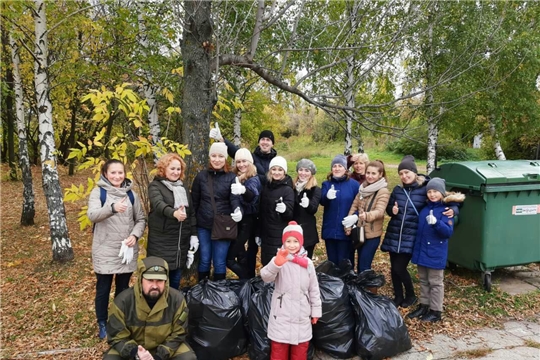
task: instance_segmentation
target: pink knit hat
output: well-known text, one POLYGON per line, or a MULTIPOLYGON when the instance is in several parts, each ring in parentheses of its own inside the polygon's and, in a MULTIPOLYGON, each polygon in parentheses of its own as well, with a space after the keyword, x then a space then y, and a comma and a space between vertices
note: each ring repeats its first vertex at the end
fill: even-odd
POLYGON ((283 244, 289 237, 293 237, 295 238, 300 242, 300 246, 303 246, 304 240, 302 227, 299 225, 294 221, 290 221, 287 227, 285 227, 283 231, 282 242, 283 244))

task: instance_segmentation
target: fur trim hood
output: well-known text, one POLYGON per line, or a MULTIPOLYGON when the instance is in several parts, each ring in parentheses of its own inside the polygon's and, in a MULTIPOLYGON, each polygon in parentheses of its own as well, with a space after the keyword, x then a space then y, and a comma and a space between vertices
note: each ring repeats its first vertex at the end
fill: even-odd
POLYGON ((464 202, 465 198, 465 195, 461 193, 457 192, 447 192, 446 195, 442 201, 444 202, 442 203, 452 203, 450 202, 460 203, 464 202))

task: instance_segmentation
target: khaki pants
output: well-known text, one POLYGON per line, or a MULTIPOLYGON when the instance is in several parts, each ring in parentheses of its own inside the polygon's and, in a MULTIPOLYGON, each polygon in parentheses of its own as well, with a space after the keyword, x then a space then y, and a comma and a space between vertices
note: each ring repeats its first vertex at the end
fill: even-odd
POLYGON ((430 309, 436 311, 443 311, 444 287, 444 270, 433 269, 417 265, 420 284, 420 304, 429 305, 430 309))
MULTIPOLYGON (((184 343, 177 350, 169 360, 196 360, 197 358, 194 352, 188 345, 184 343)), ((110 348, 104 355, 103 360, 121 360, 123 359, 119 354, 114 348, 110 348)), ((150 350, 151 354, 155 356, 155 350, 150 350)))

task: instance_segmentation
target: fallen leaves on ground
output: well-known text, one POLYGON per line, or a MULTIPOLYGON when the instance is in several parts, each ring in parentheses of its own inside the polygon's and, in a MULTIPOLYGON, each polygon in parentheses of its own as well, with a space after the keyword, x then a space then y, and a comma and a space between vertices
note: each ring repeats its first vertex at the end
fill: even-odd
MULTIPOLYGON (((80 231, 76 220, 78 212, 85 203, 65 203, 71 242, 76 257, 72 262, 61 264, 52 262, 52 255, 47 210, 41 184, 40 167, 33 167, 34 191, 36 195, 36 210, 35 225, 23 227, 19 224, 23 200, 22 195, 23 186, 21 181, 1 181, 1 242, 2 246, 1 275, 1 288, 2 358, 19 359, 33 358, 62 360, 66 359, 100 359, 107 348, 106 342, 98 340, 94 308, 95 280, 91 260, 91 228, 80 231)), ((540 291, 515 297, 501 292, 495 287, 492 293, 487 293, 481 288, 480 273, 459 268, 457 271, 447 271, 445 277, 445 310, 442 323, 426 324, 418 320, 405 319, 413 342, 428 340, 435 334, 443 334, 456 338, 470 334, 482 327, 498 327, 508 318, 527 319, 540 312, 540 291)), ((383 295, 392 296, 388 255, 378 251, 373 264, 374 270, 384 273, 387 283, 378 292, 383 295)), ((63 188, 81 184, 85 185, 88 174, 84 173, 68 176, 64 168, 59 167, 63 188)), ((316 250, 316 264, 325 260, 323 243, 316 250)), ((2 164, 2 174, 7 174, 7 168, 2 164)), ((405 316, 410 309, 400 309, 405 316)), ((411 273, 415 276, 416 272, 412 264, 411 273)), ((247 359, 246 355, 236 359, 247 359)))

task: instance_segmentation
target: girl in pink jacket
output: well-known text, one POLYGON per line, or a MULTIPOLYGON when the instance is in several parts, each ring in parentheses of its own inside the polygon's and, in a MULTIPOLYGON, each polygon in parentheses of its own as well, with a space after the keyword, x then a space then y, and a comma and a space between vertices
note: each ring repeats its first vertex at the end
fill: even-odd
POLYGON ((312 327, 322 315, 320 292, 313 262, 307 256, 307 252, 303 247, 303 232, 302 227, 292 220, 284 230, 282 238, 283 245, 277 252, 276 256, 261 270, 260 275, 265 282, 275 282, 275 289, 273 293, 268 324, 267 336, 271 341, 271 360, 306 360, 309 342, 312 337, 312 327))

